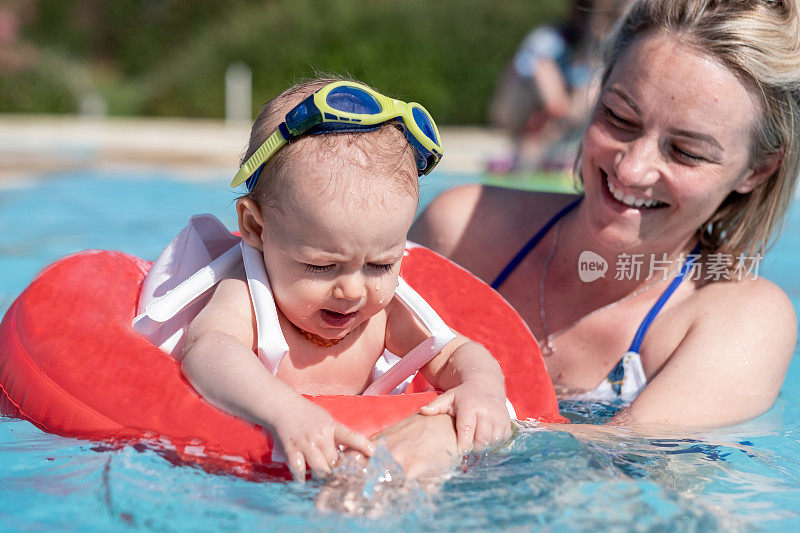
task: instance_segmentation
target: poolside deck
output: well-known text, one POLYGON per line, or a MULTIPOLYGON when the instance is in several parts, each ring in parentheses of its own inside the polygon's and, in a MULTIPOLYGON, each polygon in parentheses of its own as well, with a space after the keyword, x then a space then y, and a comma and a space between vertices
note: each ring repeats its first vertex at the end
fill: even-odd
MULTIPOLYGON (((72 116, 0 115, 0 182, 10 186, 13 182, 36 178, 56 170, 129 166, 160 167, 191 175, 197 179, 212 179, 234 173, 249 133, 249 123, 226 124, 222 121, 182 119, 134 118, 111 118, 101 119, 72 116)), ((482 172, 488 157, 506 152, 509 147, 509 139, 501 132, 475 127, 444 127, 441 132, 447 155, 439 166, 441 170, 456 172, 482 172)))

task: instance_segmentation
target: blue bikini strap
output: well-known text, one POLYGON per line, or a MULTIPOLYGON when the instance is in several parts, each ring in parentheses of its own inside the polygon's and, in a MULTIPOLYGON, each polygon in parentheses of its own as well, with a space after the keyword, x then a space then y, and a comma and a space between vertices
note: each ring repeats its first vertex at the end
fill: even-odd
POLYGON ((690 253, 680 270, 673 279, 669 285, 646 315, 639 327, 628 351, 638 353, 644 338, 645 334, 653 321, 667 301, 691 270, 699 256, 700 252, 700 245, 698 244, 690 253))
POLYGON ((527 242, 511 260, 490 285, 493 289, 497 290, 522 261, 535 247, 548 231, 564 216, 582 201, 583 195, 559 211, 527 242))

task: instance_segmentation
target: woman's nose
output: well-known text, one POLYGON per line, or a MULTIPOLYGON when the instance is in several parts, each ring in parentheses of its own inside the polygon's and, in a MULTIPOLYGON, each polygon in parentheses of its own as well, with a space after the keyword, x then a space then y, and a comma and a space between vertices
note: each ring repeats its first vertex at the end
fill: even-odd
POLYGON ((366 289, 363 277, 360 272, 339 276, 336 281, 333 291, 333 298, 351 300, 361 300, 366 294, 366 289))
POLYGON ((618 152, 615 162, 616 175, 620 182, 626 185, 637 186, 650 185, 656 182, 660 178, 662 161, 658 140, 645 136, 641 136, 629 142, 618 152))

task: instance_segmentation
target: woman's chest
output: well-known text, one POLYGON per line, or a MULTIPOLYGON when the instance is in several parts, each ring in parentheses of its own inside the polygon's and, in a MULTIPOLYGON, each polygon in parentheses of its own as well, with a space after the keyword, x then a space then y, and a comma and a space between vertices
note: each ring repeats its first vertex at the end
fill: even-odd
POLYGON ((609 305, 594 306, 565 297, 552 302, 552 306, 559 306, 551 322, 547 320, 548 315, 541 312, 538 295, 520 302, 512 302, 529 325, 541 347, 546 366, 554 383, 566 393, 593 390, 613 371, 625 354, 632 348, 640 354, 641 366, 648 380, 652 379, 663 367, 678 347, 691 326, 691 312, 687 312, 687 304, 682 293, 670 301, 658 312, 647 316, 663 291, 657 291, 647 296, 609 305), (568 309, 577 309, 572 314, 568 309))

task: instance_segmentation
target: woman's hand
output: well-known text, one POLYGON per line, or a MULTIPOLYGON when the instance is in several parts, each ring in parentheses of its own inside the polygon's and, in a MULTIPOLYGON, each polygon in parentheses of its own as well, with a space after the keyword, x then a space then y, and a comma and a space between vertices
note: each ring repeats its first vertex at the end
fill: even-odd
MULTIPOLYGON (((439 475, 445 473, 457 464, 461 456, 458 451, 453 417, 446 414, 426 416, 415 414, 376 434, 370 439, 374 442, 379 442, 389 450, 395 460, 403 469, 407 479, 439 475)), ((366 459, 354 449, 344 453, 352 459, 360 460, 366 463, 366 459)))
POLYGON ((389 450, 395 459, 404 469, 407 479, 412 479, 445 473, 458 463, 460 456, 457 447, 456 435, 453 418, 447 415, 423 416, 416 413, 373 436, 372 441, 380 440, 389 450))
MULTIPOLYGON (((399 481, 400 485, 394 485, 391 492, 400 491, 407 481, 424 483, 412 485, 430 490, 437 485, 437 477, 448 472, 456 465, 460 457, 456 445, 456 437, 453 418, 448 415, 438 415, 426 416, 415 414, 397 423, 372 437, 373 440, 388 448, 396 462, 403 468, 405 477, 399 476, 395 482, 399 481)), ((356 451, 351 450, 344 453, 343 464, 362 466, 358 468, 348 468, 324 486, 317 497, 315 502, 317 509, 360 514, 379 514, 382 498, 364 498, 364 477, 368 475, 367 460, 356 451)))

